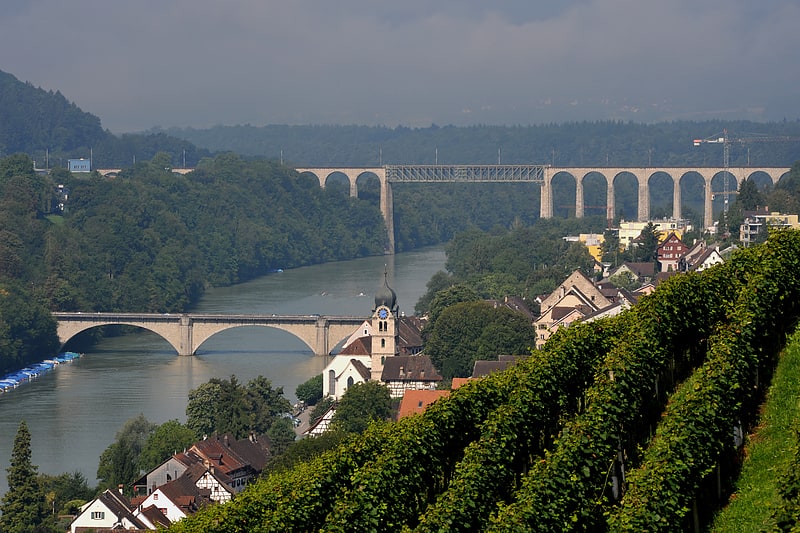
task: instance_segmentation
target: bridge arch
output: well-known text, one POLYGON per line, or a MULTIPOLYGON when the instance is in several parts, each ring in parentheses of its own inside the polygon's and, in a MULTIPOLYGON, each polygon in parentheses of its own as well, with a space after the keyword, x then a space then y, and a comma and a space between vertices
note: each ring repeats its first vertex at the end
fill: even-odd
POLYGON ((672 176, 663 171, 656 170, 648 176, 648 202, 650 206, 650 218, 660 219, 677 218, 681 218, 680 215, 675 218, 675 213, 680 213, 680 191, 679 186, 680 176, 672 176))
POLYGON ((222 332, 245 327, 252 328, 269 328, 284 331, 289 333, 299 340, 311 351, 315 353, 317 340, 315 331, 311 331, 307 328, 304 329, 300 328, 296 331, 291 331, 292 328, 285 325, 271 324, 231 324, 225 325, 219 324, 215 324, 210 327, 200 326, 200 323, 195 323, 193 328, 192 343, 194 347, 193 355, 207 341, 216 335, 222 332))
POLYGON ((181 353, 180 338, 173 335, 172 328, 168 324, 162 323, 155 323, 149 324, 136 321, 116 320, 110 320, 102 323, 90 322, 76 322, 58 321, 57 332, 60 343, 60 349, 63 349, 67 343, 81 333, 98 327, 116 325, 130 326, 149 331, 159 336, 172 346, 179 355, 181 353))
POLYGON ((637 218, 638 214, 638 193, 639 183, 637 178, 633 173, 626 171, 605 175, 609 185, 607 200, 608 218, 613 220, 620 213, 622 214, 621 218, 631 220, 637 218), (618 201, 618 197, 622 197, 625 201, 618 201))

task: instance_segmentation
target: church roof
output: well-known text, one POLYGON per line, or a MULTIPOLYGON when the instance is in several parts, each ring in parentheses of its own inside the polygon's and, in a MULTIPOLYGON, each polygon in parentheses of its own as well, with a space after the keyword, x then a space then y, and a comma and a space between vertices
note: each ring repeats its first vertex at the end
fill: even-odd
POLYGON ((370 355, 372 347, 371 336, 367 336, 365 337, 359 337, 344 348, 336 355, 370 355))
POLYGON ((390 288, 388 284, 388 272, 384 271, 384 286, 378 290, 375 296, 375 308, 383 306, 387 307, 392 310, 396 310, 396 294, 393 289, 390 288))

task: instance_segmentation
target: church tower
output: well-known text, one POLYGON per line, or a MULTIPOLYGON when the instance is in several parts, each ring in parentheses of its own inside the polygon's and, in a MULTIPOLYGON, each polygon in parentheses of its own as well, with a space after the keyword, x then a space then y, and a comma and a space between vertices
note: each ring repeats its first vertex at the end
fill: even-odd
POLYGON ((371 380, 381 380, 385 358, 394 356, 398 354, 398 343, 397 339, 399 308, 397 304, 395 292, 388 285, 388 273, 385 269, 384 276, 384 285, 376 294, 372 318, 371 345, 371 380))

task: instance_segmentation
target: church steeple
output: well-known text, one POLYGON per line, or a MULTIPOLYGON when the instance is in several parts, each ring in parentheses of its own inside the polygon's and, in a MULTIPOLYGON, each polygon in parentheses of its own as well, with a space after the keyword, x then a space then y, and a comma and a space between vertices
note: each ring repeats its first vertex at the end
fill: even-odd
POLYGON ((396 294, 393 289, 390 288, 388 284, 388 271, 385 265, 384 278, 384 286, 375 294, 375 307, 376 311, 382 305, 394 313, 397 311, 396 294))
POLYGON ((397 325, 399 310, 395 292, 388 286, 388 272, 385 266, 383 287, 379 289, 375 296, 375 305, 372 318, 371 379, 380 380, 385 359, 398 354, 397 325))

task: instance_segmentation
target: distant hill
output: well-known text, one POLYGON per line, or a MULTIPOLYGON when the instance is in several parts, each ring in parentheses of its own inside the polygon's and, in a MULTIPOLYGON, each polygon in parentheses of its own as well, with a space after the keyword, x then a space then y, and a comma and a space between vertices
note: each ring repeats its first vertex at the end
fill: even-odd
POLYGON ((58 91, 46 90, 21 81, 11 74, 0 71, 0 157, 16 153, 26 153, 41 167, 65 166, 67 158, 93 157, 95 167, 108 167, 131 166, 135 158, 147 160, 160 151, 170 155, 174 166, 181 166, 185 157, 187 165, 194 165, 202 157, 209 155, 208 150, 198 150, 192 143, 160 133, 144 135, 123 135, 119 137, 102 128, 100 118, 82 110, 58 91))
MULTIPOLYGON (((343 165, 366 166, 380 164, 494 164, 498 162, 511 164, 552 164, 558 166, 646 166, 723 165, 722 145, 715 144, 693 145, 693 139, 712 137, 726 129, 731 137, 759 134, 800 138, 800 122, 755 123, 746 121, 667 122, 652 124, 607 121, 519 126, 433 126, 425 128, 317 125, 219 126, 206 129, 167 129, 167 133, 213 151, 232 151, 243 155, 281 158, 289 164, 330 166, 343 165)), ((789 166, 800 159, 800 142, 732 144, 730 158, 732 165, 766 165, 789 166)))
POLYGON ((58 91, 54 92, 35 87, 29 83, 21 81, 11 74, 0 71, 0 150, 5 155, 18 152, 32 153, 44 149, 67 152, 89 148, 112 134, 103 130, 99 118, 78 108, 75 104, 69 101, 58 91))

